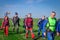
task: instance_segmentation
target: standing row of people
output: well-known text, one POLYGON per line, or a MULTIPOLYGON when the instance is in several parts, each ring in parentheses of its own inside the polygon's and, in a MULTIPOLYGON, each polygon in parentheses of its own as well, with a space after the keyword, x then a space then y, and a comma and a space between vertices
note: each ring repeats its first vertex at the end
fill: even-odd
MULTIPOLYGON (((56 13, 57 12, 52 11, 50 16, 47 18, 44 16, 43 15, 41 19, 39 19, 38 24, 38 38, 40 35, 41 30, 42 32, 42 38, 45 38, 47 35, 47 40, 54 40, 55 38, 55 33, 56 31, 58 36, 60 33, 60 20, 57 21, 56 17, 55 19, 56 13)), ((31 13, 27 13, 29 14, 25 16, 27 17, 25 17, 23 23, 24 21, 24 27, 26 32, 25 37, 28 38, 28 31, 30 31, 32 39, 35 39, 35 36, 33 30, 33 19, 31 13)), ((13 26, 14 24, 13 29, 13 33, 15 29, 16 27, 16 32, 19 33, 19 25, 20 27, 19 20, 20 20, 18 16, 18 13, 16 11, 15 15, 12 20, 13 22, 13 26)), ((9 23, 9 19, 7 15, 9 14, 7 12, 6 15, 4 17, 4 22, 3 20, 2 27, 4 28, 4 32, 7 37, 8 35, 9 23)))

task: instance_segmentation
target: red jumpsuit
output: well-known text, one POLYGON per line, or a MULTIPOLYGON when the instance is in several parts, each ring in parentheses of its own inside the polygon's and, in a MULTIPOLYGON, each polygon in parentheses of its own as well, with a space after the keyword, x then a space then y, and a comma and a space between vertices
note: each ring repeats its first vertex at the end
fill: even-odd
POLYGON ((32 18, 28 18, 25 20, 26 26, 26 38, 28 38, 28 31, 27 33, 28 29, 31 33, 31 36, 33 40, 35 37, 34 33, 32 32, 33 26, 33 19, 32 18))
POLYGON ((7 37, 8 35, 8 30, 9 24, 9 20, 7 16, 5 16, 4 19, 4 33, 7 37))

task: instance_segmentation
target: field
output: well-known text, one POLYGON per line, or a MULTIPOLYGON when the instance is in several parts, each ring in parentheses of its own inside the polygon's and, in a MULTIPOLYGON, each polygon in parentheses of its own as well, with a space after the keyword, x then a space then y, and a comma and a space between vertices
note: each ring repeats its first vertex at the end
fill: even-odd
MULTIPOLYGON (((10 21, 9 34, 9 36, 7 38, 4 34, 4 31, 2 30, 0 30, 0 40, 32 40, 30 33, 29 34, 29 38, 27 39, 25 38, 25 34, 23 26, 23 19, 20 20, 20 21, 19 34, 16 34, 16 29, 15 32, 12 32, 12 27, 13 27, 11 19, 10 21)), ((34 23, 33 30, 34 33, 36 38, 38 39, 36 40, 45 40, 43 39, 41 38, 43 37, 37 38, 38 28, 37 24, 38 20, 39 19, 34 19, 34 23)), ((55 35, 55 40, 60 40, 60 37, 56 36, 55 35)), ((0 25, 1 27, 2 20, 0 20, 0 25)), ((46 40, 48 39, 44 39, 46 40)))

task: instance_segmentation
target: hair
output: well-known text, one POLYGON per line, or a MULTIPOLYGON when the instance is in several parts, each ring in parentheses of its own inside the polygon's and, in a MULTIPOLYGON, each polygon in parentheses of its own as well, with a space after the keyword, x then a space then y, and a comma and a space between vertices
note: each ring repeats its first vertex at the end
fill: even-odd
POLYGON ((6 17, 8 18, 5 20, 9 20, 8 16, 5 16, 4 18, 4 22, 6 17))
POLYGON ((16 13, 15 11, 15 15, 18 15, 17 11, 16 13))
POLYGON ((31 13, 27 13, 30 14, 31 16, 31 13))
POLYGON ((53 10, 52 13, 56 14, 55 10, 54 12, 53 10))
POLYGON ((43 17, 45 17, 44 15, 43 17))

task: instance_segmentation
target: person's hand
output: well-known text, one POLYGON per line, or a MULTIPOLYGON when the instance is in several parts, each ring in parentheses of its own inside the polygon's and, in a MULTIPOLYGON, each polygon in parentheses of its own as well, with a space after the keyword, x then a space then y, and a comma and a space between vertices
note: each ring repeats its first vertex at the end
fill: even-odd
POLYGON ((44 36, 46 37, 46 32, 44 32, 44 36))
POLYGON ((5 29, 5 27, 2 28, 5 29))
POLYGON ((29 29, 27 27, 26 25, 26 29, 29 29))
POLYGON ((57 31, 57 36, 59 36, 59 33, 57 31))

